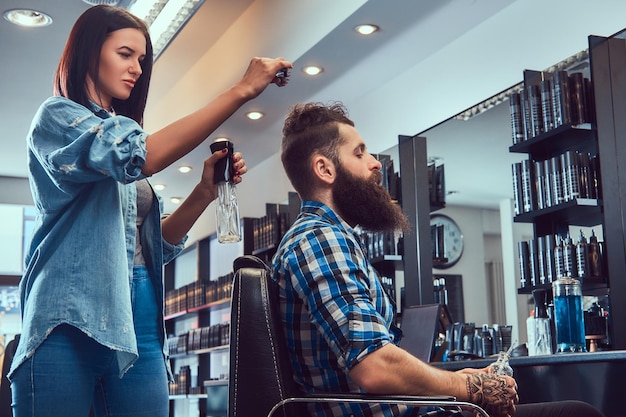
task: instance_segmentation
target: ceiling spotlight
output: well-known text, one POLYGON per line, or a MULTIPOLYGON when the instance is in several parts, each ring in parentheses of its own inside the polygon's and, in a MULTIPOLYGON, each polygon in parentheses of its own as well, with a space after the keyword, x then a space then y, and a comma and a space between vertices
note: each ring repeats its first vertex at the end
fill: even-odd
POLYGON ((176 204, 180 204, 182 199, 179 197, 171 197, 170 200, 171 203, 176 204))
POLYGON ((246 115, 249 119, 253 120, 257 120, 261 119, 264 115, 263 113, 256 111, 253 111, 246 113, 246 115))
POLYGON ((42 27, 50 25, 52 22, 52 18, 48 15, 42 12, 30 9, 12 9, 4 12, 4 18, 8 21, 19 26, 32 27, 42 27))
POLYGON ((379 30, 379 27, 375 25, 369 24, 363 24, 355 27, 355 29, 359 34, 364 35, 369 35, 379 30))
POLYGON ((165 189, 166 187, 166 185, 164 184, 154 184, 153 187, 156 191, 161 191, 165 189))
POLYGON ((303 72, 304 72, 308 75, 313 76, 317 75, 322 72, 323 72, 323 68, 316 66, 308 66, 303 68, 303 72))
POLYGON ((178 171, 183 174, 191 172, 192 168, 192 167, 185 165, 183 165, 178 168, 178 171))

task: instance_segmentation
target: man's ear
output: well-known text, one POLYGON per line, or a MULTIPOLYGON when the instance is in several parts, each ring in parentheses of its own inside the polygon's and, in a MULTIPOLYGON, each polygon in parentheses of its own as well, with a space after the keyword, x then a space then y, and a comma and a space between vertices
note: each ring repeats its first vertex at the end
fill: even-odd
POLYGON ((336 173, 334 164, 331 160, 324 156, 317 154, 312 159, 313 171, 315 176, 321 181, 327 184, 332 184, 336 177, 336 173))

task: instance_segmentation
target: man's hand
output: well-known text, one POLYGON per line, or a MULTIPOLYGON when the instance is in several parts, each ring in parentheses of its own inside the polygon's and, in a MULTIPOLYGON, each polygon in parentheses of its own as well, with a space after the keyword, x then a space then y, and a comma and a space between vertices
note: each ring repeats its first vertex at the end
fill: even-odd
POLYGON ((507 417, 512 416, 515 412, 515 405, 519 400, 517 393, 517 386, 515 381, 512 377, 483 373, 471 373, 466 375, 467 392, 469 401, 482 407, 493 417, 507 417))

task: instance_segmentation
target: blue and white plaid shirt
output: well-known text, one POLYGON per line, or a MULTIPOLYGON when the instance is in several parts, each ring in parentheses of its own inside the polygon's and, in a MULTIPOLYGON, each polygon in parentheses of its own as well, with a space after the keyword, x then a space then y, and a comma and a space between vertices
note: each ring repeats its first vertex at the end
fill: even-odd
MULTIPOLYGON (((360 388, 349 378, 349 371, 369 354, 389 343, 397 343, 401 332, 393 325, 394 307, 381 286, 378 274, 368 261, 356 231, 327 206, 313 201, 303 201, 299 218, 284 236, 273 260, 273 278, 280 286, 281 309, 296 382, 308 393, 333 392, 360 392, 360 388)), ((405 408, 386 405, 375 405, 367 407, 351 404, 317 404, 311 406, 310 412, 318 416, 395 416, 404 414, 405 408)))

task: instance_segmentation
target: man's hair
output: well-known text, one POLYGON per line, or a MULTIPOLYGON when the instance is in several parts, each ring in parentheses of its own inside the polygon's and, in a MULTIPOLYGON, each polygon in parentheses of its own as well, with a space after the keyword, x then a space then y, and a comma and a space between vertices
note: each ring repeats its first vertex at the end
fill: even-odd
POLYGON ((89 74, 97 90, 99 86, 99 73, 100 55, 103 44, 109 34, 117 30, 131 28, 141 31, 146 40, 146 55, 141 64, 142 73, 135 85, 128 99, 124 100, 113 99, 112 105, 116 113, 129 117, 142 124, 147 98, 153 63, 153 50, 147 26, 144 22, 123 8, 105 5, 97 5, 86 10, 77 20, 72 28, 56 71, 54 81, 54 95, 68 98, 91 109, 89 95, 87 89, 87 78, 89 74))
POLYGON ((336 102, 328 104, 316 103, 298 103, 290 109, 283 126, 283 135, 281 151, 281 160, 287 176, 291 183, 302 199, 310 198, 315 182, 313 173, 310 166, 311 157, 315 154, 320 154, 330 159, 334 164, 339 164, 338 147, 344 142, 339 133, 339 123, 354 126, 354 122, 348 118, 348 112, 341 102, 336 102))

